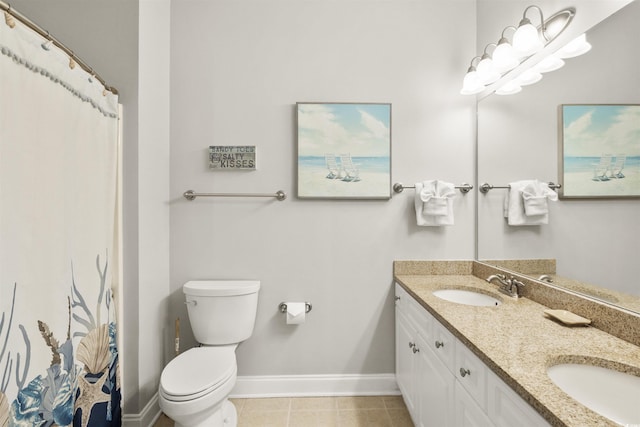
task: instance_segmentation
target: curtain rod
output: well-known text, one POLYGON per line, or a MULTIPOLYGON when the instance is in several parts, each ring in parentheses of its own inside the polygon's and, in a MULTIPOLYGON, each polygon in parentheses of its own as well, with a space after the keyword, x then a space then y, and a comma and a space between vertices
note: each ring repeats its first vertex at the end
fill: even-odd
MULTIPOLYGON (((26 26, 37 33, 67 54, 71 60, 96 79, 109 91, 116 95, 118 94, 117 88, 107 85, 105 80, 99 76, 96 72, 81 59, 73 53, 74 52, 48 32, 25 16, 18 11, 12 8, 11 5, 0 0, 0 9, 5 12, 5 19, 8 25, 12 28, 14 27, 10 23, 10 17, 16 18, 26 26)), ((72 64, 70 61, 70 67, 73 68, 72 64)))

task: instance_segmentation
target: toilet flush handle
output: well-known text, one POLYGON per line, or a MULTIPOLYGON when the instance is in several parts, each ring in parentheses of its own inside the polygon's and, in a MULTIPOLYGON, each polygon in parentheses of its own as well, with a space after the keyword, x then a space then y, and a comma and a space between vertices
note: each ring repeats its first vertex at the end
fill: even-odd
POLYGON ((190 301, 185 301, 186 306, 187 305, 191 305, 195 306, 197 305, 197 301, 196 300, 192 300, 190 301))

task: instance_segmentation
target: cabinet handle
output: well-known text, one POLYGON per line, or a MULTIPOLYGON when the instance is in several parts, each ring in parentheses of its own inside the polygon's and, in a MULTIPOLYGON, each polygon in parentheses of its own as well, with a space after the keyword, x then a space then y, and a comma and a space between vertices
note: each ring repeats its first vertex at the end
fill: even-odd
POLYGON ((417 345, 415 343, 409 342, 409 348, 413 348, 417 345))
POLYGON ((467 376, 465 375, 470 375, 471 373, 469 369, 461 368, 460 369, 460 375, 463 377, 467 376))
POLYGON ((441 341, 435 341, 435 347, 438 348, 445 346, 443 345, 445 344, 441 341))
POLYGON ((412 350, 414 354, 420 351, 419 348, 418 348, 414 345, 413 349, 412 350))

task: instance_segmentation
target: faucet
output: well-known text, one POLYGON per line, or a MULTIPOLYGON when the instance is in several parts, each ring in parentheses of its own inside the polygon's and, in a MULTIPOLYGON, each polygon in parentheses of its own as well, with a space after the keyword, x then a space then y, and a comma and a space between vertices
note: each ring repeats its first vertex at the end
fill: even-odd
POLYGON ((549 283, 553 283, 553 280, 551 276, 546 274, 542 274, 538 279, 539 281, 543 281, 549 283))
POLYGON ((499 283, 499 291, 508 295, 515 298, 520 298, 520 288, 526 285, 512 276, 508 278, 502 274, 496 274, 488 277, 486 280, 488 283, 492 283, 496 279, 499 283))

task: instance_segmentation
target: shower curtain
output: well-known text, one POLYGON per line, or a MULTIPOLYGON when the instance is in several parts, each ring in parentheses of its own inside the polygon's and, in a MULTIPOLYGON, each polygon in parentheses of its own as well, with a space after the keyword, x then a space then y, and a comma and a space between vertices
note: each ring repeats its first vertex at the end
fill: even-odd
POLYGON ((0 426, 121 426, 119 373, 116 320, 117 316, 118 248, 117 240, 119 127, 117 96, 108 91, 92 76, 80 68, 62 51, 16 20, 0 22, 0 426))

